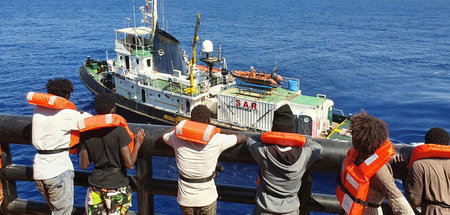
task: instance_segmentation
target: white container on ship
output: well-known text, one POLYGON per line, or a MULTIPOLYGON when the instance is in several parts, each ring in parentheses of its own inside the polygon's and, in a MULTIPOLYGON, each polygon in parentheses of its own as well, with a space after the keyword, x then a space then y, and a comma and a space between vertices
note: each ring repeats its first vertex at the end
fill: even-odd
POLYGON ((274 103, 266 102, 248 98, 239 97, 232 95, 219 94, 217 98, 218 98, 217 115, 219 121, 230 122, 237 125, 242 127, 251 128, 256 130, 267 131, 271 130, 272 123, 273 119, 273 112, 280 106, 280 102, 274 103))

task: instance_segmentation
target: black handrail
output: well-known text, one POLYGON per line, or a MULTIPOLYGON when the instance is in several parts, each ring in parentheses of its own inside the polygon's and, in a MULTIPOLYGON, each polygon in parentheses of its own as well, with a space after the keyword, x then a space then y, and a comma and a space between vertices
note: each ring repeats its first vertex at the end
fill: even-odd
MULTIPOLYGON (((15 180, 32 181, 32 166, 13 164, 9 144, 31 144, 31 116, 0 114, 0 141, 2 148, 1 160, 2 164, 1 177, 5 197, 2 212, 9 214, 19 213, 24 214, 49 214, 49 209, 45 202, 30 201, 18 198, 15 180)), ((172 126, 128 123, 130 128, 134 133, 140 128, 144 129, 147 135, 141 148, 136 166, 136 176, 129 176, 131 186, 138 194, 138 214, 154 214, 153 194, 170 195, 175 196, 177 192, 177 180, 153 177, 152 162, 152 156, 174 156, 173 149, 158 139, 161 134, 172 126)), ((309 214, 309 211, 315 211, 333 213, 339 213, 340 207, 334 195, 312 193, 313 180, 311 172, 318 171, 332 172, 337 174, 340 170, 342 161, 345 156, 352 143, 325 139, 315 139, 323 148, 323 152, 317 162, 308 170, 303 179, 302 189, 299 194, 302 203, 300 210, 302 214, 309 214)), ((255 204, 256 188, 236 185, 227 185, 217 184, 220 201, 255 204)), ((219 160, 240 163, 255 163, 246 146, 241 144, 227 150, 220 156, 219 160)), ((87 178, 90 173, 85 171, 75 171, 75 185, 88 186, 87 178)), ((393 144, 397 152, 409 157, 413 147, 405 144, 393 144)), ((82 206, 74 206, 74 214, 83 214, 84 210, 82 206)), ((384 204, 383 208, 389 215, 388 205, 384 204)), ((257 133, 246 133, 248 137, 257 133)))

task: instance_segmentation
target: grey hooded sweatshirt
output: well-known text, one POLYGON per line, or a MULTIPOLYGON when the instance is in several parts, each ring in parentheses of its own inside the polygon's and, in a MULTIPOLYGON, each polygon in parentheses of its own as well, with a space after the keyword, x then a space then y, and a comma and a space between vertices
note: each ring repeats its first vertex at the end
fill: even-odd
POLYGON ((269 212, 276 213, 290 213, 300 208, 300 202, 297 194, 301 186, 301 180, 307 168, 309 168, 319 157, 322 151, 322 146, 308 138, 306 143, 302 148, 300 156, 297 161, 290 165, 282 163, 275 158, 269 151, 269 145, 261 142, 259 135, 252 137, 247 140, 247 146, 258 165, 260 170, 260 184, 258 185, 256 197, 256 203, 263 209, 269 212))

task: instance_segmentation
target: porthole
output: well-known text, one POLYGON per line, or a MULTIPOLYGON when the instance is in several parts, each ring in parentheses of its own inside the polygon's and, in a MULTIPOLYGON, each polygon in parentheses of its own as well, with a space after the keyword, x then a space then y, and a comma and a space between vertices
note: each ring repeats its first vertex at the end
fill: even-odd
POLYGON ((305 123, 309 123, 309 119, 310 118, 306 117, 303 119, 305 123))

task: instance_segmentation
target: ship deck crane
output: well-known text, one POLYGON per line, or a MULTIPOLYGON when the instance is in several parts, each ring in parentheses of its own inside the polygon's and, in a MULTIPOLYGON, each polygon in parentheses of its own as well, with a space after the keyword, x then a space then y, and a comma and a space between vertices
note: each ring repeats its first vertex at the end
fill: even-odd
POLYGON ((185 90, 186 93, 192 95, 198 92, 198 90, 194 84, 194 79, 193 75, 194 71, 194 66, 196 63, 196 45, 198 41, 198 30, 200 23, 200 15, 201 14, 197 13, 197 18, 194 35, 192 48, 193 54, 193 56, 190 61, 190 70, 189 68, 190 76, 190 87, 185 90))

